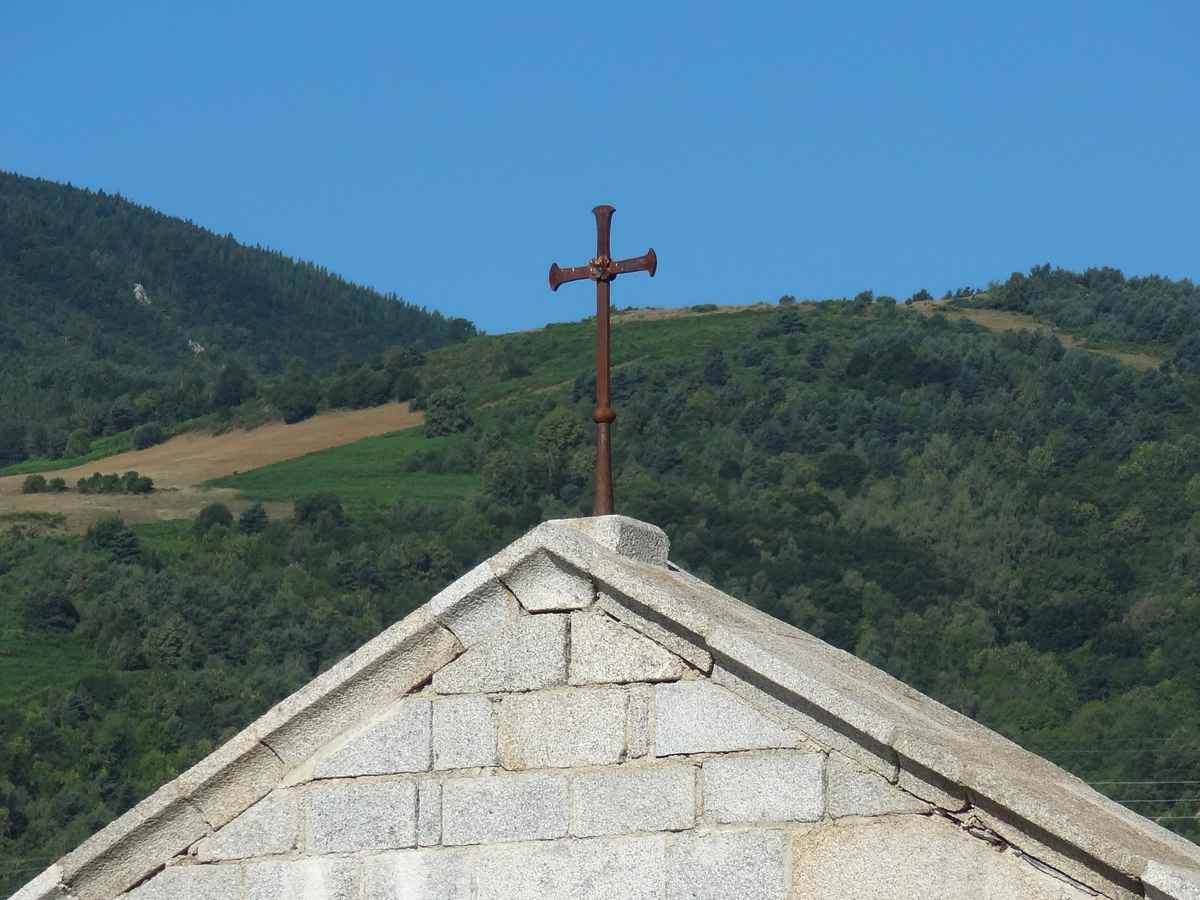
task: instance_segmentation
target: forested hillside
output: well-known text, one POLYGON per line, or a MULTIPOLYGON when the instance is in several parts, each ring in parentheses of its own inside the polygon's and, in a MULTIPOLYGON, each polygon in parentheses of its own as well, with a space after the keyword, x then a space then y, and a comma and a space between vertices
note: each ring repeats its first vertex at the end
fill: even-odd
MULTIPOLYGON (((1138 373, 1107 357, 1064 348, 1052 335, 1004 334, 862 298, 755 312, 613 325, 616 509, 661 525, 671 535, 674 560, 723 589, 851 651, 1050 758, 1171 828, 1200 837, 1192 788, 1175 782, 1200 782, 1200 442, 1200 383, 1180 367, 1138 373)), ((428 353, 414 370, 432 435, 333 450, 225 481, 259 497, 303 497, 292 519, 267 523, 259 514, 129 528, 112 521, 81 539, 62 535, 49 521, 0 524, 0 677, 0 864, 15 885, 477 562, 544 518, 586 514, 590 504, 593 325, 585 322, 521 335, 477 338, 428 353), (408 479, 428 485, 420 501, 393 488, 408 479)), ((377 358, 360 375, 387 370, 377 358)))
POLYGON ((0 441, 0 468, 28 457, 53 458, 67 454, 70 435, 78 431, 75 452, 97 438, 153 422, 159 429, 236 404, 255 392, 256 381, 281 380, 289 365, 318 376, 340 363, 361 361, 395 344, 438 347, 475 333, 471 325, 350 283, 321 268, 260 248, 250 247, 114 196, 0 172, 0 441))
POLYGON ((1173 366, 1189 374, 1200 374, 1200 288, 1187 279, 1176 281, 1159 276, 1127 277, 1119 270, 1111 268, 1092 268, 1080 274, 1048 265, 1034 266, 1029 274, 1015 273, 1004 283, 990 286, 984 301, 985 305, 1031 314, 1095 343, 1114 345, 1138 344, 1172 351, 1166 355, 1173 366))

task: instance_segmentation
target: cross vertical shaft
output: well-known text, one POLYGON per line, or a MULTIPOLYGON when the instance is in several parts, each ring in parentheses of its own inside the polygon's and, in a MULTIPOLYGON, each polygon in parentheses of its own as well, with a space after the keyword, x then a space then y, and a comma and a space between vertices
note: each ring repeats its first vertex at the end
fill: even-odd
POLYGON ((608 515, 614 512, 610 427, 616 417, 611 405, 610 388, 610 283, 618 274, 646 270, 653 278, 657 267, 657 258, 653 248, 642 256, 620 261, 612 261, 610 247, 611 218, 615 211, 612 206, 600 205, 593 209, 597 230, 597 253, 588 265, 564 269, 553 263, 550 269, 549 280, 552 291, 565 282, 588 278, 596 282, 597 324, 596 359, 596 406, 592 417, 597 427, 595 487, 593 516, 608 515))

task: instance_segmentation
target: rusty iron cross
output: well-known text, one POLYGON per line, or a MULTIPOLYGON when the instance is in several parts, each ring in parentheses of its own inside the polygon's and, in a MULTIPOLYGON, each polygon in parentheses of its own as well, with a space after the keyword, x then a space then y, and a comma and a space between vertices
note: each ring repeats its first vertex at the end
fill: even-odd
POLYGON ((600 204, 593 209, 597 228, 597 255, 586 265, 567 268, 552 264, 549 271, 549 284, 553 292, 562 284, 576 280, 589 279, 596 281, 597 315, 596 364, 597 368, 596 403, 593 419, 597 426, 597 452, 593 516, 613 514, 613 491, 611 461, 610 425, 616 417, 611 405, 609 389, 610 371, 609 337, 610 321, 610 282, 620 274, 647 271, 653 278, 657 268, 657 258, 653 248, 641 256, 619 261, 612 260, 610 252, 610 230, 614 207, 600 204))

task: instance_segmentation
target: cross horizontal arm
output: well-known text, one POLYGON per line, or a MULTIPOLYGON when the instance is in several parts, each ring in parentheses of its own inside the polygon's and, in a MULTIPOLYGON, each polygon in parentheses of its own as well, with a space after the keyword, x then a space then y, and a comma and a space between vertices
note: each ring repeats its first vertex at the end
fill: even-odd
POLYGON ((655 274, 657 269, 657 258, 655 252, 651 247, 647 253, 641 256, 611 263, 608 269, 610 276, 641 271, 647 271, 652 278, 655 274))
POLYGON ((549 284, 553 292, 562 284, 578 280, 593 278, 593 269, 591 265, 564 268, 552 263, 549 273, 549 284))

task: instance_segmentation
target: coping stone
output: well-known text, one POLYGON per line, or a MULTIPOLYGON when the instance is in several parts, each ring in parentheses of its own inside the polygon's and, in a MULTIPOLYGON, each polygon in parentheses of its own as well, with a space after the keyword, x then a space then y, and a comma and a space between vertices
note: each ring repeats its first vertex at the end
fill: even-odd
POLYGON ((179 796, 175 784, 170 782, 59 860, 65 883, 80 900, 108 900, 135 884, 208 833, 210 827, 193 806, 179 796))
POLYGON ((70 895, 64 891, 62 883, 62 871, 58 864, 53 864, 12 895, 11 900, 71 900, 70 895))
POLYGON ((531 612, 568 611, 587 607, 594 601, 595 593, 591 578, 583 571, 545 548, 540 548, 507 566, 498 570, 495 561, 489 561, 493 571, 516 597, 521 606, 531 612))
POLYGON ((592 540, 619 555, 646 563, 663 566, 667 566, 670 544, 669 539, 662 529, 654 525, 621 515, 607 515, 557 520, 550 520, 547 524, 570 527, 580 531, 592 540))
POLYGON ((1141 878, 1146 889, 1146 897, 1150 900, 1200 900, 1200 870, 1178 868, 1164 865, 1152 860, 1141 878))
POLYGON ((568 618, 564 615, 522 615, 487 641, 472 648, 432 676, 434 690, 441 694, 525 691, 566 683, 567 673, 567 638, 568 618))
POLYGON ((433 748, 433 769, 438 770, 498 766, 495 704, 485 695, 453 695, 435 699, 432 704, 433 748))
POLYGON ((342 900, 358 900, 360 893, 359 861, 354 859, 340 858, 315 859, 311 858, 286 861, 266 861, 250 863, 244 869, 246 900, 342 900))
POLYGON ((572 685, 677 681, 687 669, 681 659, 636 631, 603 614, 586 611, 571 613, 569 680, 572 685))
POLYGON ((657 766, 618 766, 576 775, 571 779, 571 834, 580 837, 586 837, 635 832, 676 831, 691 828, 695 825, 697 766, 668 764, 657 766))
POLYGON ((294 793, 286 791, 267 796, 216 832, 203 839, 197 847, 197 858, 202 862, 243 859, 285 852, 295 848, 299 834, 298 808, 294 793))
POLYGON ((720 756, 706 760, 703 765, 703 804, 705 819, 718 824, 791 821, 812 822, 821 818, 825 809, 824 754, 793 751, 776 751, 762 754, 720 756))
POLYGON ((448 779, 442 785, 443 844, 449 846, 560 838, 566 836, 568 828, 568 791, 566 778, 560 775, 541 773, 519 773, 448 779))
POLYGON ((452 631, 464 647, 471 647, 485 640, 517 616, 516 598, 496 577, 490 566, 486 562, 480 564, 434 596, 427 605, 430 612, 447 628, 452 631))
POLYGON ((285 772, 282 760, 258 739, 255 729, 251 727, 241 732, 181 775, 175 783, 180 794, 195 804, 214 829, 221 827, 268 793, 279 783, 285 772))
POLYGON ((697 680, 655 685, 656 716, 654 750, 656 756, 705 753, 720 753, 755 749, 794 748, 802 745, 802 738, 766 716, 724 688, 707 680, 697 680))
POLYGON ((427 609, 421 608, 389 628, 269 711, 252 726, 263 741, 290 766, 298 765, 327 743, 377 711, 396 701, 456 657, 464 649, 456 637, 438 623, 427 609))
POLYGON ((617 687, 589 687, 585 688, 562 688, 507 696, 500 701, 498 715, 498 740, 500 764, 507 769, 559 768, 617 763, 625 750, 626 691, 617 687))
POLYGON ((330 853, 393 849, 417 846, 417 784, 414 780, 392 781, 355 780, 347 782, 316 782, 306 789, 303 806, 307 853, 330 853))
POLYGON ((431 763, 431 703, 427 698, 404 698, 367 726, 341 740, 316 763, 314 778, 350 777, 427 771, 431 763))
POLYGON ((753 829, 738 831, 691 831, 668 835, 666 849, 666 900, 789 900, 788 876, 791 836, 786 830, 753 829))

